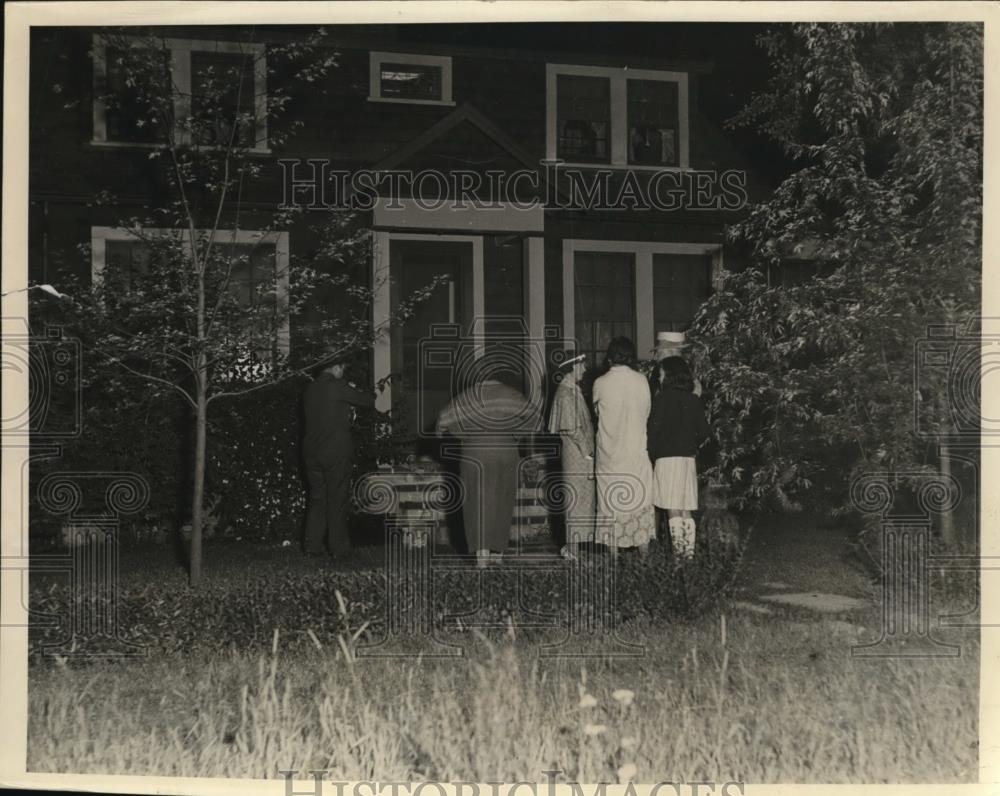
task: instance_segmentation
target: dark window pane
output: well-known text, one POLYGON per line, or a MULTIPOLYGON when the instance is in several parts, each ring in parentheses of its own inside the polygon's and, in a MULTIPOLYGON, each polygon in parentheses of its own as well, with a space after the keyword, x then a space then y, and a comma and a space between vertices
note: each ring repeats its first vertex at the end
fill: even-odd
POLYGON ((133 143, 155 143, 165 141, 173 109, 173 99, 169 70, 169 54, 163 50, 127 49, 108 47, 105 52, 106 85, 105 108, 106 139, 110 141, 133 143))
POLYGON ((381 97, 386 98, 442 100, 442 66, 386 62, 381 64, 380 75, 381 97))
POLYGON ((710 295, 710 280, 711 258, 705 255, 653 254, 654 320, 656 331, 683 331, 688 328, 699 306, 710 295))
POLYGON ((579 353, 587 353, 589 365, 597 365, 602 362, 609 342, 617 336, 635 337, 635 279, 634 258, 631 253, 603 252, 577 252, 574 263, 576 339, 579 353))
POLYGON ((241 305, 249 308, 258 305, 262 294, 275 289, 275 248, 272 244, 215 243, 213 247, 213 258, 220 269, 220 275, 229 272, 229 292, 238 299, 241 305))
POLYGON ((571 75, 557 75, 557 156, 572 161, 605 163, 610 161, 610 82, 608 78, 571 75))
POLYGON ((192 112, 194 120, 193 140, 199 144, 213 146, 226 146, 231 143, 242 146, 252 146, 255 134, 253 56, 248 54, 221 52, 191 52, 192 112))
POLYGON ((104 279, 107 284, 115 284, 119 289, 130 290, 149 271, 149 248, 140 240, 125 240, 121 241, 107 240, 105 244, 105 266, 104 279))
POLYGON ((671 81, 649 80, 627 80, 629 164, 678 165, 678 84, 671 81))
POLYGON ((275 331, 281 320, 278 316, 280 309, 276 294, 276 265, 275 248, 273 244, 215 243, 213 247, 212 264, 221 277, 229 273, 228 292, 246 312, 245 320, 255 354, 265 359, 271 355, 276 342, 275 331))

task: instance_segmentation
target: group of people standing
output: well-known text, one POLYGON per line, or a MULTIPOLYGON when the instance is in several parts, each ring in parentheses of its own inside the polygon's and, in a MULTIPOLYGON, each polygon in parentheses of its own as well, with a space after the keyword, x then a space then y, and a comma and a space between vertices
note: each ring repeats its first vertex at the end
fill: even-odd
MULTIPOLYGON (((684 335, 661 332, 657 345, 658 367, 650 379, 636 369, 636 349, 629 338, 614 338, 607 349, 605 371, 592 385, 592 412, 582 389, 587 370, 585 354, 564 361, 548 418, 548 431, 561 439, 561 473, 566 512, 566 542, 561 551, 564 558, 575 559, 584 543, 601 543, 613 551, 625 547, 644 551, 656 536, 658 508, 666 514, 671 543, 676 554, 686 558, 694 555, 695 525, 692 513, 698 506, 695 454, 709 433, 698 385, 680 351, 684 335)), ((457 462, 463 488, 462 517, 467 545, 481 567, 502 554, 508 545, 518 485, 518 467, 522 446, 542 428, 542 410, 510 383, 516 377, 502 360, 487 357, 478 369, 479 376, 441 411, 436 422, 436 434, 454 441, 443 446, 443 456, 457 462)), ((374 396, 352 388, 344 379, 344 365, 329 365, 305 391, 306 430, 304 452, 309 489, 305 544, 307 554, 323 554, 324 536, 329 553, 335 557, 345 555, 350 545, 346 525, 351 465, 350 406, 373 406, 374 396)))
POLYGON ((709 437, 709 428, 699 396, 700 388, 681 352, 684 337, 679 333, 660 333, 656 350, 658 366, 649 379, 637 370, 634 344, 626 337, 612 339, 606 355, 606 373, 595 380, 592 392, 593 413, 597 420, 595 429, 582 385, 587 373, 584 355, 565 362, 549 418, 548 431, 560 435, 563 479, 568 495, 566 517, 566 543, 562 550, 563 557, 575 558, 580 544, 600 541, 611 549, 636 548, 644 552, 656 535, 658 509, 666 514, 671 544, 676 554, 689 559, 694 554, 696 530, 692 512, 698 508, 697 477, 695 459, 699 446, 709 437))

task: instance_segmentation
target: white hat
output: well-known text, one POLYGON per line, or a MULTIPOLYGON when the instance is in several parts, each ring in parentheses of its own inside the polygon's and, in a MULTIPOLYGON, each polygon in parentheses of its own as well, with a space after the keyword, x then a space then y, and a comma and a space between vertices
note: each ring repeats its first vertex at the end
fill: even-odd
POLYGON ((586 353, 582 353, 565 360, 557 366, 561 369, 569 367, 577 363, 586 359, 586 353))
POLYGON ((682 349, 686 347, 685 336, 683 332, 662 331, 656 333, 656 344, 653 352, 658 355, 665 355, 669 353, 677 353, 682 349))

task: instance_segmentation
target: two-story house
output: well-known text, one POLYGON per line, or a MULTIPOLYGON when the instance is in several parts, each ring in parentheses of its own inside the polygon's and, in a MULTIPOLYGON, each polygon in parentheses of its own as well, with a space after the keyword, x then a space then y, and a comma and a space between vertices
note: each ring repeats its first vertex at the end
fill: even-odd
MULTIPOLYGON (((316 243, 304 226, 258 234, 252 218, 297 201, 324 212, 316 196, 328 174, 369 176, 351 184, 373 233, 371 256, 363 269, 375 290, 374 321, 387 316, 399 298, 442 274, 445 280, 412 318, 383 337, 372 352, 373 380, 397 374, 379 401, 384 410, 401 400, 409 402, 415 428, 425 427, 450 394, 449 356, 426 361, 427 341, 437 324, 455 324, 459 345, 480 352, 498 334, 519 350, 527 390, 539 391, 556 355, 570 342, 597 362, 612 336, 628 335, 647 356, 658 331, 685 329, 728 258, 724 226, 740 214, 750 193, 745 164, 699 108, 699 85, 711 77, 711 64, 570 51, 500 47, 440 45, 407 36, 405 25, 330 28, 337 65, 317 83, 305 83, 291 96, 283 114, 300 128, 285 144, 273 146, 264 121, 251 133, 262 176, 244 198, 240 226, 227 245, 255 252, 245 278, 249 294, 254 269, 279 266, 316 243)), ((73 261, 78 244, 89 243, 94 275, 116 258, 141 271, 143 254, 132 236, 115 224, 130 209, 154 205, 164 189, 155 158, 156 130, 130 115, 128 101, 108 105, 101 96, 129 84, 92 29, 34 29, 32 55, 30 267, 33 279, 44 281, 57 263, 73 261), (104 189, 117 196, 115 207, 95 205, 91 199, 104 189)), ((210 75, 253 52, 253 64, 231 102, 267 104, 269 43, 287 41, 295 31, 279 28, 176 28, 165 32, 171 79, 193 106, 210 75)), ((280 345, 295 346, 295 326, 280 345)))

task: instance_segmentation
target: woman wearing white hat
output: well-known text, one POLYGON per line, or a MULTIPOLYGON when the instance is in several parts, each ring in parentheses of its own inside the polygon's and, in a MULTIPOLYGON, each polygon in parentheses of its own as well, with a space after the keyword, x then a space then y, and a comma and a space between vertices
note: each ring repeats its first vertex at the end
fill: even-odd
MULTIPOLYGON (((662 331, 656 333, 656 342, 653 352, 655 361, 661 362, 666 358, 675 356, 684 357, 688 345, 684 332, 662 331)), ((702 387, 698 379, 693 378, 693 391, 696 396, 702 396, 702 387)), ((655 370, 652 377, 654 381, 654 392, 659 380, 659 369, 655 370)))
POLYGON ((582 543, 593 541, 595 505, 594 461, 594 430, 590 413, 579 384, 586 372, 586 354, 581 354, 564 362, 560 368, 560 380, 554 397, 548 424, 548 431, 561 437, 561 460, 566 509, 565 516, 566 538, 561 552, 564 558, 576 559, 575 550, 582 543))

